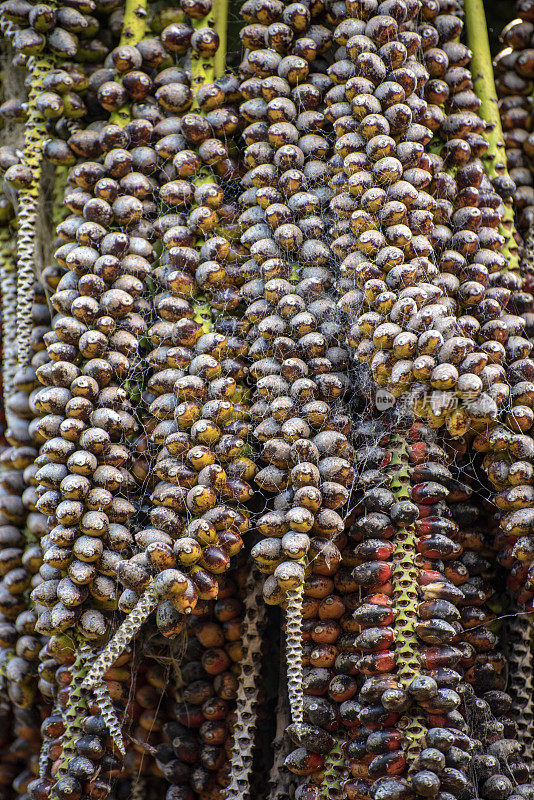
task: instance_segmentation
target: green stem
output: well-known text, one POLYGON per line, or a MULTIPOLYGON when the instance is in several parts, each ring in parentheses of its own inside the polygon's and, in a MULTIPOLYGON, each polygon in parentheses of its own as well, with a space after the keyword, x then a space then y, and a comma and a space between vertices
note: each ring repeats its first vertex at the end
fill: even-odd
MULTIPOLYGON (((477 95, 481 101, 480 113, 485 121, 492 124, 494 139, 497 145, 504 151, 504 143, 499 111, 497 103, 497 95, 493 75, 493 69, 483 0, 464 0, 465 12, 469 47, 472 51, 471 68, 475 90, 477 95)), ((503 161, 505 164, 505 158, 503 154, 503 161)))
POLYGON ((71 668, 72 679, 69 688, 68 700, 63 715, 65 730, 61 739, 62 751, 59 768, 55 776, 56 782, 52 788, 50 794, 51 800, 58 800, 58 795, 55 789, 57 782, 67 775, 69 763, 76 755, 76 742, 83 734, 82 726, 84 718, 88 715, 88 705, 82 689, 82 682, 87 672, 92 652, 86 641, 78 641, 77 656, 71 668))
MULTIPOLYGON (((134 46, 141 41, 144 37, 146 29, 147 13, 147 0, 126 0, 124 17, 121 34, 120 45, 130 45, 134 46)), ((127 104, 110 115, 110 123, 115 124, 121 127, 125 127, 131 121, 130 106, 127 104)))
MULTIPOLYGON (((472 52, 471 69, 475 91, 481 103, 479 114, 488 125, 485 135, 489 145, 488 153, 485 158, 486 173, 490 179, 508 174, 503 132, 501 123, 494 77, 493 67, 483 0, 464 0, 464 5, 469 46, 472 52)), ((505 203, 505 211, 500 230, 506 241, 503 251, 508 263, 508 269, 517 269, 519 265, 515 236, 516 232, 512 203, 505 203)))
POLYGON ((43 150, 47 138, 46 119, 38 110, 36 104, 37 97, 43 90, 43 79, 53 66, 52 62, 46 58, 41 58, 32 63, 30 89, 28 99, 28 117, 25 127, 24 143, 21 160, 30 169, 32 176, 31 184, 27 188, 19 190, 19 226, 17 240, 18 259, 17 264, 18 285, 17 294, 17 322, 18 360, 19 366, 26 366, 31 360, 31 309, 35 276, 36 231, 43 150))
POLYGON ((219 37, 219 47, 214 58, 214 67, 215 77, 219 77, 225 72, 226 66, 227 38, 228 7, 229 3, 228 0, 218 0, 215 4, 215 28, 219 37))
POLYGON ((127 0, 125 7, 125 11, 120 41, 120 45, 130 45, 134 46, 142 40, 145 34, 147 15, 147 4, 146 0, 127 0))
MULTIPOLYGON (((217 62, 217 57, 221 47, 214 56, 206 57, 202 57, 194 53, 191 54, 191 87, 194 97, 191 111, 198 111, 199 109, 196 97, 198 90, 203 86, 213 82, 216 72, 215 65, 217 62)), ((192 20, 192 25, 195 30, 201 30, 205 28, 217 29, 220 38, 220 33, 217 27, 217 17, 214 7, 206 17, 199 20, 192 20)), ((218 6, 219 0, 213 5, 218 6)))

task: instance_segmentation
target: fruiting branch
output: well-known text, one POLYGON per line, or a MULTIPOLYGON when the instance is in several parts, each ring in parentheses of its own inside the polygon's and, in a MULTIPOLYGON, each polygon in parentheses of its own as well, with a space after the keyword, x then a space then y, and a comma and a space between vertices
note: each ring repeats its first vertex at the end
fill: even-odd
POLYGON ((133 640, 156 607, 158 602, 156 596, 149 588, 142 596, 135 607, 129 614, 91 666, 83 682, 83 688, 92 689, 98 685, 107 671, 124 651, 129 644, 133 640))
POLYGON ((303 586, 287 592, 288 596, 286 611, 286 645, 288 692, 292 723, 298 727, 303 721, 302 658, 302 618, 303 586))
POLYGON ((512 203, 513 184, 510 179, 508 173, 504 139, 497 98, 484 4, 483 0, 464 0, 468 41, 472 53, 471 66, 474 89, 481 103, 479 113, 488 126, 484 134, 489 144, 488 152, 484 160, 485 168, 490 179, 507 179, 509 186, 503 199, 505 211, 500 230, 507 241, 503 251, 508 260, 508 269, 516 269, 519 265, 516 238, 517 234, 512 203))

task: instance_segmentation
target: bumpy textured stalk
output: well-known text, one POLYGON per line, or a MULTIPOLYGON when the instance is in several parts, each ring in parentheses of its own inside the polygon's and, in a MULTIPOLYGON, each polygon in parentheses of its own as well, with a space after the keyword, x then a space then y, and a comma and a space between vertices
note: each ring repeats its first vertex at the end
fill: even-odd
POLYGON ((328 755, 325 762, 324 777, 321 786, 322 797, 326 800, 331 800, 339 796, 341 789, 341 782, 340 771, 346 765, 340 743, 338 742, 328 755))
POLYGON ((134 46, 143 39, 145 34, 147 13, 145 0, 126 0, 121 36, 120 45, 130 45, 134 46))
POLYGON ((285 733, 290 723, 290 711, 288 706, 287 685, 285 678, 285 658, 281 650, 280 663, 279 686, 278 700, 276 708, 276 729, 274 738, 271 744, 273 755, 273 762, 269 776, 270 789, 267 800, 283 800, 289 795, 292 775, 289 770, 284 769, 284 761, 288 751, 288 738, 285 733))
MULTIPOLYGON (((398 528, 396 535, 396 545, 392 555, 393 565, 392 573, 393 593, 397 614, 395 620, 395 653, 398 677, 403 687, 407 689, 412 681, 421 671, 418 653, 420 644, 416 634, 418 591, 418 571, 415 565, 415 558, 417 554, 417 537, 414 525, 398 528)), ((410 498, 410 480, 407 465, 406 449, 401 436, 395 436, 392 449, 391 467, 397 470, 390 486, 397 502, 410 498)), ((421 714, 411 713, 405 716, 402 721, 407 740, 406 752, 408 763, 417 757, 422 745, 421 743, 426 731, 421 714)))
POLYGON ((292 721, 296 726, 301 725, 303 721, 302 656, 302 618, 303 586, 288 592, 288 599, 286 611, 286 645, 288 692, 292 721))
POLYGON ((14 24, 10 21, 6 19, 0 13, 0 32, 6 40, 10 40, 13 36, 16 30, 14 24))
POLYGON ((28 116, 25 126, 24 146, 22 152, 22 162, 30 169, 32 176, 31 186, 19 191, 19 207, 18 212, 19 226, 17 242, 18 259, 17 268, 18 278, 17 301, 17 322, 18 360, 19 366, 25 366, 29 363, 31 356, 30 340, 32 323, 31 318, 32 290, 35 278, 36 230, 43 149, 47 138, 46 119, 36 108, 36 98, 43 90, 43 79, 52 66, 49 60, 42 58, 33 62, 30 69, 31 81, 28 102, 28 116))
POLYGON ((44 780, 46 777, 49 765, 49 748, 47 742, 43 742, 41 746, 39 757, 39 777, 44 780))
POLYGON ((101 683, 104 675, 122 653, 139 631, 157 605, 157 597, 148 589, 140 599, 135 607, 129 614, 110 641, 95 660, 83 681, 83 688, 88 689, 93 689, 101 683))
POLYGON ((16 324, 17 284, 13 249, 11 239, 12 235, 9 229, 5 228, 0 231, 0 278, 2 301, 2 326, 3 360, 2 370, 4 402, 8 400, 14 390, 13 382, 17 362, 16 349, 17 345, 16 324))
POLYGON ((69 174, 69 167, 56 167, 54 177, 54 182, 52 190, 52 229, 54 232, 57 227, 65 218, 68 211, 64 206, 65 190, 67 185, 69 174))
POLYGON ((528 229, 527 233, 524 240, 524 245, 520 267, 523 274, 530 273, 534 270, 534 224, 531 224, 528 229))
POLYGON ((12 651, 6 650, 0 651, 0 700, 3 700, 4 695, 6 691, 7 684, 6 673, 6 668, 12 651))
POLYGON ((236 717, 232 742, 230 782, 225 794, 226 800, 244 800, 249 796, 253 749, 256 730, 258 694, 260 689, 260 680, 262 633, 265 619, 265 606, 262 601, 262 579, 255 569, 251 569, 246 587, 246 594, 242 644, 244 655, 241 665, 237 698, 236 717))
MULTIPOLYGON (((474 89, 481 102, 479 114, 489 126, 485 133, 489 146, 488 153, 484 161, 487 174, 490 179, 508 174, 503 133, 498 105, 486 19, 483 0, 464 0, 468 43, 472 52, 471 67, 474 89)), ((507 240, 503 252, 508 262, 508 269, 518 268, 518 258, 517 247, 514 237, 516 230, 512 204, 507 201, 500 231, 507 240)))
MULTIPOLYGON (((58 771, 55 776, 57 782, 66 775, 70 760, 76 755, 75 743, 82 734, 82 723, 88 712, 83 690, 82 682, 87 672, 88 662, 92 651, 86 642, 80 641, 77 648, 77 654, 71 669, 72 673, 72 679, 70 684, 67 705, 63 713, 65 731, 62 737, 62 756, 58 771)), ((55 800, 54 786, 50 796, 55 800)))
MULTIPOLYGON (((396 546, 393 555, 394 566, 392 575, 393 579, 395 604, 398 611, 395 625, 397 634, 396 651, 399 676, 403 685, 407 687, 419 669, 419 660, 417 654, 417 639, 415 631, 417 616, 416 608, 417 600, 417 570, 414 563, 416 552, 416 534, 412 526, 398 529, 396 546)), ((410 481, 403 457, 403 446, 399 436, 393 446, 395 446, 397 451, 392 453, 391 465, 399 468, 391 484, 391 488, 397 500, 408 499, 410 495, 406 485, 410 481)))

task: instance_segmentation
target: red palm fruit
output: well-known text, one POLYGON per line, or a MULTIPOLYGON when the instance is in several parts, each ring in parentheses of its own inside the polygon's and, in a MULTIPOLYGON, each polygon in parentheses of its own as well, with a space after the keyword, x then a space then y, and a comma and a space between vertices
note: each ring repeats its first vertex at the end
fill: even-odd
POLYGON ((427 569, 420 572, 418 576, 418 582, 420 586, 424 586, 441 580, 442 578, 441 573, 427 569))
POLYGON ((368 774, 373 777, 380 777, 386 775, 402 775, 406 768, 406 759, 403 753, 393 752, 377 756, 373 759, 369 765, 368 774))
POLYGON ((424 556, 431 559, 443 559, 452 558, 461 554, 463 548, 457 543, 453 541, 448 537, 442 534, 422 535, 418 540, 417 548, 420 553, 424 556))
POLYGON ((358 559, 363 562, 380 561, 385 561, 390 558, 394 548, 393 543, 379 539, 367 539, 359 544, 356 548, 354 552, 358 559))
POLYGON ((389 627, 378 628, 369 628, 362 632, 355 640, 355 646, 362 651, 373 653, 383 651, 389 649, 392 645, 395 639, 395 630, 389 627))
POLYGON ((318 754, 301 747, 296 749, 287 756, 284 762, 285 767, 295 774, 300 775, 308 775, 322 768, 324 761, 322 757, 318 754))
POLYGON ((381 586, 387 582, 391 576, 391 565, 383 561, 368 561, 354 568, 352 572, 353 577, 360 586, 370 589, 375 589, 381 586))
POLYGON ((372 730, 378 730, 387 727, 391 727, 395 725, 400 718, 400 714, 383 709, 383 705, 377 705, 373 706, 363 706, 360 711, 359 716, 359 721, 372 730))
POLYGON ((388 651, 371 654, 368 654, 358 659, 357 666, 359 671, 365 675, 376 675, 386 673, 391 671, 395 668, 396 660, 393 652, 388 651))
POLYGON ((428 517, 417 519, 415 522, 415 526, 418 533, 422 535, 427 534, 442 534, 454 539, 460 527, 452 520, 441 517, 427 516, 428 517))
POLYGON ((461 658, 461 652, 458 648, 446 645, 421 648, 421 665, 423 669, 434 669, 440 667, 449 667, 454 668, 459 662, 461 658))

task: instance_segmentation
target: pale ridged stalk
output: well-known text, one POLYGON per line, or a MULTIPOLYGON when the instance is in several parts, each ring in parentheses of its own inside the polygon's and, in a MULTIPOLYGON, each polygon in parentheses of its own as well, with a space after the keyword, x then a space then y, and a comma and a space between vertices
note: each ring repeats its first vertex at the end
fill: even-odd
POLYGON ((136 776, 132 781, 132 785, 130 797, 130 800, 146 800, 147 794, 147 782, 145 778, 141 776, 136 776))
POLYGON ((32 327, 31 318, 31 309, 34 283, 35 279, 34 266, 36 239, 36 229, 38 199, 28 192, 23 194, 19 198, 19 227, 17 244, 18 248, 17 318, 18 361, 21 367, 29 364, 31 356, 30 340, 32 327))
POLYGON ((49 747, 48 742, 44 741, 42 744, 39 756, 39 776, 41 779, 45 779, 48 771, 49 761, 49 747))
POLYGON ((124 756, 126 752, 122 738, 120 721, 118 719, 108 690, 106 684, 102 681, 94 688, 93 692, 99 707, 100 712, 104 718, 109 732, 117 749, 124 756))
POLYGON ((288 599, 286 611, 286 646, 288 693, 292 721, 294 725, 299 726, 303 723, 303 692, 302 683, 303 679, 302 662, 303 658, 302 647, 302 622, 303 586, 288 592, 288 599))
POLYGON ((3 228, 0 232, 0 281, 2 300, 2 327, 3 369, 2 373, 4 402, 5 405, 14 392, 14 376, 16 371, 17 363, 16 311, 17 297, 17 282, 11 231, 7 228, 3 228))
POLYGON ((281 649, 280 658, 279 691, 276 712, 276 730, 274 739, 272 743, 273 762, 269 775, 269 781, 270 789, 267 800, 285 800, 290 794, 290 786, 294 777, 290 771, 284 768, 284 762, 288 752, 288 739, 286 731, 290 724, 290 718, 287 691, 287 684, 285 670, 285 657, 281 649))
POLYGON ((14 23, 4 17, 0 13, 0 32, 3 38, 7 40, 11 40, 15 33, 16 29, 14 23))
POLYGON ((108 643, 91 666, 83 682, 83 688, 88 689, 93 689, 101 683, 105 674, 111 667, 142 627, 158 604, 158 600, 151 590, 147 590, 140 599, 108 643))
POLYGON ((232 742, 230 782, 224 793, 225 800, 245 800, 250 794, 250 780, 252 769, 253 748, 257 724, 257 706, 261 680, 261 657, 262 631, 265 621, 265 606, 262 600, 262 578, 256 570, 251 569, 247 581, 242 643, 243 657, 237 693, 236 717, 232 742))

